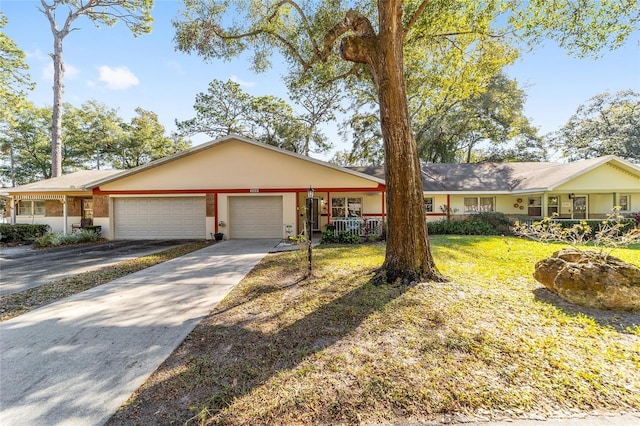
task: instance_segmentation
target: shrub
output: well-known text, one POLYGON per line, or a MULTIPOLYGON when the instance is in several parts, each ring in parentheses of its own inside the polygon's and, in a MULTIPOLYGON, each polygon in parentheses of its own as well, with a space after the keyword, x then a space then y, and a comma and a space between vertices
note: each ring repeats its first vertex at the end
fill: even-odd
POLYGON ((484 222, 492 226, 496 230, 497 234, 511 234, 512 232, 513 223, 504 213, 496 212, 482 212, 477 214, 471 215, 468 220, 472 222, 484 222))
POLYGON ((40 247, 56 247, 58 246, 75 244, 87 242, 93 242, 98 240, 98 234, 92 230, 80 230, 79 232, 75 232, 64 235, 65 234, 59 232, 55 233, 48 233, 36 239, 35 244, 40 247))
POLYGON ((444 221, 430 222, 427 224, 428 228, 428 233, 431 235, 443 235, 447 234, 460 235, 496 235, 500 233, 490 224, 482 221, 463 220, 457 221, 444 221))
POLYGON ((50 229, 48 225, 38 224, 0 224, 0 242, 7 243, 31 243, 38 238, 46 234, 50 229))
POLYGON ((357 244, 361 243, 361 239, 359 235, 353 234, 349 232, 345 231, 340 231, 338 234, 338 241, 339 243, 350 244, 357 244))
POLYGON ((321 240, 320 243, 323 244, 328 244, 339 243, 338 238, 336 234, 335 234, 333 230, 327 230, 322 232, 321 240))
POLYGON ((361 237, 358 235, 345 231, 341 231, 336 234, 332 231, 328 230, 327 231, 323 231, 321 239, 321 244, 333 244, 337 243, 344 244, 358 244, 362 242, 361 237))

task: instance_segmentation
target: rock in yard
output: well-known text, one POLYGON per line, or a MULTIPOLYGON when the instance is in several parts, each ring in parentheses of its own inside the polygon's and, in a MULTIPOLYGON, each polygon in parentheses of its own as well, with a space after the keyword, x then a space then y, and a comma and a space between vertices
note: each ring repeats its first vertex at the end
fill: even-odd
POLYGON ((591 251, 581 251, 574 249, 564 249, 554 253, 551 257, 537 262, 535 266, 534 278, 548 288, 572 303, 593 308, 619 310, 640 310, 640 268, 612 256, 605 256, 599 253, 591 251))

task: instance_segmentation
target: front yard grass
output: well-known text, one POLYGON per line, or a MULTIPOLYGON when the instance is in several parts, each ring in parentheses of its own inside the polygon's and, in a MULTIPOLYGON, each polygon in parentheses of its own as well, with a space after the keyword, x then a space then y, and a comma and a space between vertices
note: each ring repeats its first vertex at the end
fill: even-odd
MULTIPOLYGON (((442 284, 422 283, 406 288, 370 283, 384 256, 384 245, 322 247, 314 251, 314 277, 302 280, 304 256, 295 252, 269 255, 224 299, 110 421, 109 425, 132 424, 282 425, 387 423, 433 419, 484 419, 525 416, 563 416, 579 412, 640 411, 640 313, 589 310, 563 302, 532 279, 533 263, 562 247, 503 237, 436 236, 431 239, 437 265, 452 281, 442 284)), ((640 265, 640 249, 618 249, 613 254, 629 262, 640 265)))
POLYGON ((125 261, 93 271, 81 273, 74 276, 58 280, 48 284, 21 292, 0 297, 0 322, 5 321, 39 307, 116 279, 149 267, 189 253, 210 245, 205 240, 186 244, 149 255, 125 261))

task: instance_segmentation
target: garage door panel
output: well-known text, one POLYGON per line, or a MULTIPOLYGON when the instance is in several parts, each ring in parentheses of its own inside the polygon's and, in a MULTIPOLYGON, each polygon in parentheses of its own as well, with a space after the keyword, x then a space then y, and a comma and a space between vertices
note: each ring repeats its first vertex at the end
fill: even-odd
POLYGON ((230 224, 230 237, 235 239, 248 238, 282 238, 283 228, 283 202, 281 196, 254 197, 229 197, 230 224))
POLYGON ((116 239, 204 239, 206 234, 205 197, 185 197, 183 198, 123 198, 114 200, 114 215, 115 235, 116 239))

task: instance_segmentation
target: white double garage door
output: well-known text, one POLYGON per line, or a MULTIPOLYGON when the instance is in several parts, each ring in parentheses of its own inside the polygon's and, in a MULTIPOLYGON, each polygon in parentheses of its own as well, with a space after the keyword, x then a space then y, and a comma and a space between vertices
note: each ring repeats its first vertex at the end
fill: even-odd
MULTIPOLYGON (((207 239, 206 206, 205 197, 142 197, 140 198, 114 198, 114 233, 116 239, 207 239)), ((282 196, 231 196, 227 198, 229 222, 227 238, 241 239, 246 238, 282 238, 283 208, 282 196)), ((221 228, 220 232, 227 232, 227 229, 221 228)))

